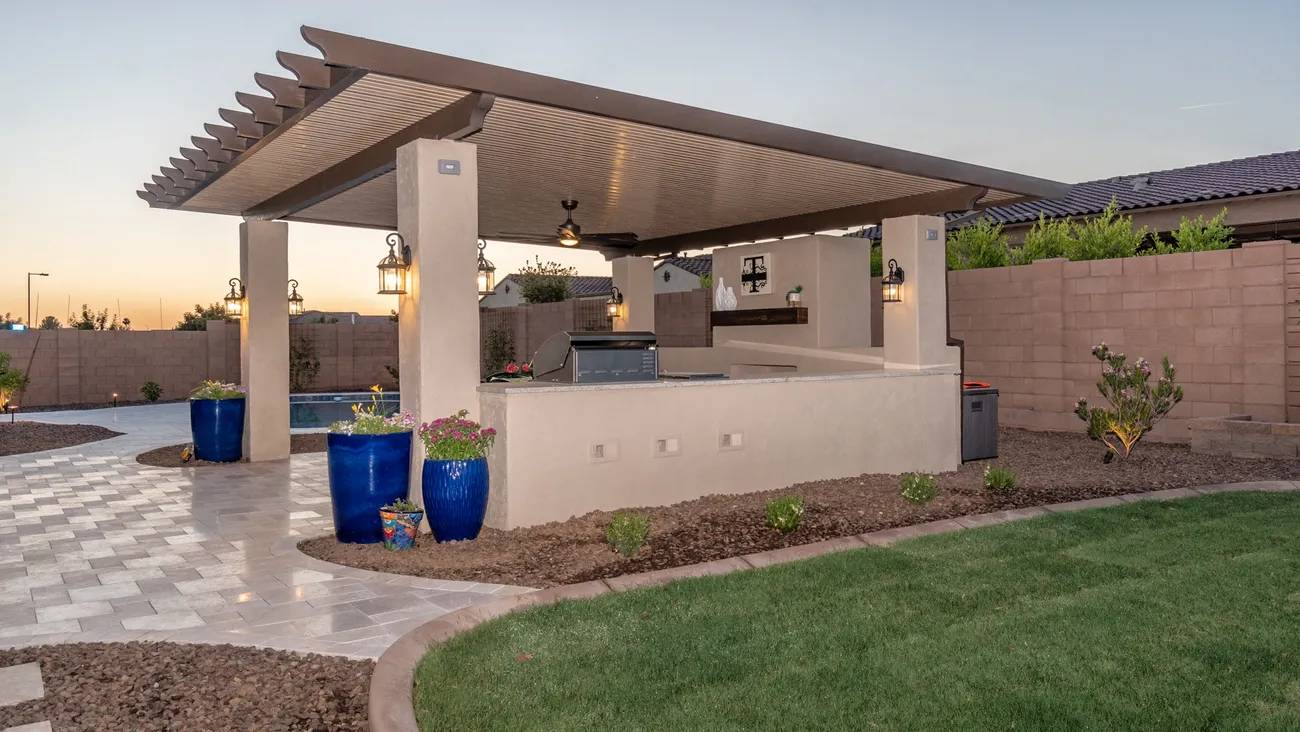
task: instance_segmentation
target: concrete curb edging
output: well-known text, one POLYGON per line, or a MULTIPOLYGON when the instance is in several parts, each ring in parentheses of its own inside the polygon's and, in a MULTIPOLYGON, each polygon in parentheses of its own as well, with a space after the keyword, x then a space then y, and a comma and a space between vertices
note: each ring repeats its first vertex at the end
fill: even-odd
POLYGON ((680 579, 711 576, 776 565, 869 546, 883 547, 908 539, 1012 522, 1052 514, 1123 505, 1143 501, 1165 501, 1226 492, 1286 492, 1300 490, 1300 481, 1255 481, 1135 493, 959 517, 816 542, 685 566, 549 588, 525 594, 514 595, 449 613, 418 627, 399 638, 379 657, 371 679, 368 697, 368 713, 371 732, 419 732, 413 706, 414 671, 426 652, 435 644, 442 643, 489 620, 526 608, 565 600, 586 599, 613 592, 664 585, 680 579))

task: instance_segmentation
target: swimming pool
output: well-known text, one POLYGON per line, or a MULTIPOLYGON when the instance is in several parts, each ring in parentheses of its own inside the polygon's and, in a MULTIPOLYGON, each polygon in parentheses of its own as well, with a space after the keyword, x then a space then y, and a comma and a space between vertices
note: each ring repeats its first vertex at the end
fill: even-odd
MULTIPOLYGON (((367 392, 350 392, 346 393, 296 394, 290 395, 290 428, 323 428, 338 420, 350 419, 352 415, 352 406, 358 404, 369 405, 374 394, 367 392)), ((399 394, 395 392, 386 392, 378 396, 379 412, 385 415, 396 413, 399 409, 399 394)))

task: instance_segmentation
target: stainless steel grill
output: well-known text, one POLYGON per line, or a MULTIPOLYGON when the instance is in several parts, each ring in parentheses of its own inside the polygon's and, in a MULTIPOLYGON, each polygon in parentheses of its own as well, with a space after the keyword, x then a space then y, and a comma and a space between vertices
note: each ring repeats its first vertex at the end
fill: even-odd
POLYGON ((658 358, 656 336, 651 332, 560 332, 544 341, 533 359, 534 380, 564 383, 599 383, 652 381, 658 378, 658 358))

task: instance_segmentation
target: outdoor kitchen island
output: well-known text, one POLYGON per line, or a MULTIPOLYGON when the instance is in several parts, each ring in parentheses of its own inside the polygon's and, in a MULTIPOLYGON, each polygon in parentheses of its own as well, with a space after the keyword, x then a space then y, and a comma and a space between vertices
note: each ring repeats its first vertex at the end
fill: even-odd
POLYGON ((945 367, 705 380, 663 380, 629 383, 563 384, 536 382, 482 384, 478 389, 482 422, 499 433, 489 458, 491 481, 487 525, 503 529, 540 524, 598 510, 674 503, 711 494, 741 493, 781 488, 798 482, 873 472, 948 471, 960 466, 957 398, 960 376, 956 367, 945 367))

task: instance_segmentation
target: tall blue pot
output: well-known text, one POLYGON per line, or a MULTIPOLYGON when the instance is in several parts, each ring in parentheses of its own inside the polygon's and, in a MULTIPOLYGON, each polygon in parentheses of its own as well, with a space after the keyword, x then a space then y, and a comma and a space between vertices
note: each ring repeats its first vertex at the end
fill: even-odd
POLYGON ((365 435, 327 434, 327 457, 330 492, 336 537, 340 542, 368 544, 383 541, 382 524, 378 511, 381 507, 408 497, 412 439, 412 432, 365 435))
POLYGON ((478 536, 485 516, 488 498, 489 476, 486 457, 469 460, 425 460, 422 473, 422 492, 427 518, 436 540, 442 542, 474 539, 478 536))
POLYGON ((233 462, 241 459, 246 399, 242 398, 226 399, 190 399, 190 418, 195 457, 201 460, 215 462, 233 462))

